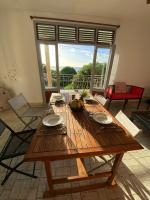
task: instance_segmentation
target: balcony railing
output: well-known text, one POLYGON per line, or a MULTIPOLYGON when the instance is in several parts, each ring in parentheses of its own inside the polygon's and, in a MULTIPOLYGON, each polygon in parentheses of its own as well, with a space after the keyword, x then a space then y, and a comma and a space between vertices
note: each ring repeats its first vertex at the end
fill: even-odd
MULTIPOLYGON (((90 75, 81 75, 75 74, 77 75, 65 74, 61 74, 60 77, 60 88, 63 89, 89 89, 91 84, 92 78, 92 76, 90 75)), ((102 88, 102 87, 104 83, 104 75, 94 75, 93 82, 93 87, 96 88, 102 88)), ((52 87, 57 87, 57 77, 56 75, 52 75, 52 87)), ((47 80, 46 75, 44 79, 45 83, 46 88, 47 86, 47 80)))

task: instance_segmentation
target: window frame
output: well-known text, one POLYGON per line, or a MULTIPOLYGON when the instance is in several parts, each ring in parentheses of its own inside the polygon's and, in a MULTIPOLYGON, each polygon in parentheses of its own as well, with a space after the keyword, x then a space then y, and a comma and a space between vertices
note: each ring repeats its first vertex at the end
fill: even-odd
POLYGON ((49 89, 52 91, 56 91, 60 92, 60 84, 59 67, 58 43, 65 44, 71 44, 87 45, 93 45, 94 47, 93 63, 92 72, 91 74, 92 78, 90 89, 90 91, 99 91, 103 91, 108 84, 109 82, 111 72, 113 61, 116 46, 115 43, 116 33, 117 27, 115 28, 113 27, 112 29, 105 27, 106 26, 101 27, 101 29, 113 30, 114 36, 113 34, 114 39, 112 45, 98 43, 98 30, 100 30, 99 26, 91 25, 84 24, 84 23, 76 25, 69 22, 68 23, 60 22, 48 21, 34 20, 33 22, 34 28, 36 47, 37 52, 38 64, 40 76, 41 86, 42 94, 44 102, 46 102, 45 95, 45 89, 43 80, 42 76, 42 72, 41 65, 42 67, 42 62, 40 58, 40 44, 53 45, 55 45, 56 60, 57 80, 57 89, 51 88, 49 89), (110 48, 111 53, 110 54, 109 62, 109 66, 107 74, 107 79, 105 80, 104 87, 102 88, 96 89, 98 88, 93 88, 94 74, 96 66, 97 50, 99 48, 110 48), (37 29, 36 30, 37 24, 37 23, 41 24, 39 23, 54 25, 56 28, 56 40, 51 41, 47 40, 38 40, 37 29), (59 35, 58 28, 59 26, 74 27, 76 27, 76 38, 75 42, 65 41, 59 41, 59 35), (91 29, 95 29, 95 37, 96 39, 94 43, 90 42, 79 42, 79 28, 91 29))

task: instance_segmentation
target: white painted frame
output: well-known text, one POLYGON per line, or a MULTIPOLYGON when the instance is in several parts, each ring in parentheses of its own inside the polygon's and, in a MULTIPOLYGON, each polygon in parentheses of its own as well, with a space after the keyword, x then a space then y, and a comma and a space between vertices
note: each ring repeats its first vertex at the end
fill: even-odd
MULTIPOLYGON (((86 45, 90 46, 88 45, 94 46, 93 63, 92 74, 92 79, 90 87, 90 90, 92 93, 93 89, 95 90, 93 91, 103 91, 107 86, 108 85, 112 67, 115 50, 115 45, 114 45, 111 47, 110 47, 106 45, 102 45, 94 43, 89 44, 85 43, 81 44, 83 43, 73 42, 75 43, 67 42, 60 42, 58 41, 58 37, 57 28, 56 31, 56 40, 54 41, 39 41, 36 36, 36 23, 44 23, 46 24, 50 22, 51 24, 58 25, 67 26, 68 24, 73 25, 69 23, 67 23, 48 21, 34 20, 33 23, 34 27, 35 39, 37 53, 37 57, 39 70, 41 85, 42 94, 43 98, 43 101, 46 102, 45 93, 45 88, 42 70, 41 65, 42 67, 42 64, 40 52, 40 44, 55 45, 56 64, 57 78, 57 88, 52 88, 49 90, 54 91, 60 91, 60 84, 59 65, 59 60, 58 45, 59 43, 64 44, 72 44, 86 45), (104 47, 110 48, 111 53, 110 53, 109 57, 109 61, 108 63, 109 67, 106 69, 108 69, 105 74, 105 78, 107 74, 107 78, 104 81, 104 86, 103 88, 93 88, 93 83, 95 72, 96 63, 97 53, 97 49, 100 48, 106 48, 104 47)), ((87 25, 82 23, 82 27, 89 28, 94 27, 92 28, 98 29, 97 26, 87 26, 87 25)), ((77 39, 78 37, 78 28, 77 30, 77 39)), ((75 23, 73 27, 76 27, 75 23)), ((97 39, 97 34, 96 36, 97 39)), ((97 33, 97 31, 95 32, 97 33)))

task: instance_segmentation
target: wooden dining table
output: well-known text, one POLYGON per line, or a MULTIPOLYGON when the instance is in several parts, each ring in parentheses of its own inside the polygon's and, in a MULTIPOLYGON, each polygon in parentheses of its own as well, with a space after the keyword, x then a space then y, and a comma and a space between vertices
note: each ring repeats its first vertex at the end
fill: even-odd
POLYGON ((33 138, 29 148, 25 156, 24 161, 41 161, 44 163, 48 185, 48 191, 45 191, 43 197, 50 197, 70 193, 83 191, 93 189, 116 185, 115 178, 116 173, 123 156, 125 152, 135 150, 139 150, 143 148, 119 122, 99 103, 95 101, 94 103, 90 104, 85 103, 85 107, 82 111, 74 112, 71 110, 69 105, 65 104, 61 104, 51 105, 50 113, 54 113, 62 115, 64 119, 64 124, 53 127, 48 127, 44 126, 41 122, 33 138), (115 155, 115 158, 111 168, 111 170, 105 171, 98 173, 88 173, 84 159, 88 157, 101 156, 107 155, 111 155, 115 155), (78 172, 78 176, 71 176, 63 178, 54 178, 52 175, 52 165, 53 161, 64 160, 66 159, 75 159, 77 164, 78 172), (106 178, 106 182, 94 183, 89 185, 77 186, 69 188, 54 189, 54 184, 60 184, 104 178, 106 178), (111 124, 106 125, 102 125, 95 121, 93 119, 90 113, 96 113, 101 112, 111 116, 113 121, 111 124))

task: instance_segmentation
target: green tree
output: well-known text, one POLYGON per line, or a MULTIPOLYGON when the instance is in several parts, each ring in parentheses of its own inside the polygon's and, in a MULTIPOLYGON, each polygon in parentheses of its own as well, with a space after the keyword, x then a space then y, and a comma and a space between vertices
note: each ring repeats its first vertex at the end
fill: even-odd
POLYGON ((51 70, 52 77, 56 77, 56 70, 51 69, 53 70, 51 70))
POLYGON ((57 75, 56 70, 52 69, 51 70, 52 82, 52 86, 55 87, 57 86, 57 75))
MULTIPOLYGON (((92 70, 93 64, 91 63, 84 65, 80 70, 77 75, 74 75, 73 80, 72 82, 75 89, 88 89, 90 88, 90 84, 91 80, 90 76, 92 72, 92 70)), ((95 75, 104 75, 106 70, 106 63, 98 63, 97 61, 95 71, 95 75)))
POLYGON ((72 82, 73 76, 77 73, 75 69, 73 67, 67 66, 63 68, 62 68, 60 72, 60 75, 64 75, 65 76, 60 76, 60 85, 61 87, 66 88, 67 86, 70 87, 72 86, 70 85, 72 82))
POLYGON ((91 75, 92 63, 91 63, 84 65, 80 70, 78 73, 80 74, 78 75, 91 75))
POLYGON ((42 64, 42 71, 43 73, 47 73, 46 69, 46 65, 44 64, 42 64))
POLYGON ((106 63, 96 63, 96 70, 95 74, 98 75, 104 75, 106 70, 106 63))
POLYGON ((73 78, 72 82, 74 90, 75 89, 89 89, 90 87, 90 83, 89 76, 87 76, 80 74, 76 74, 78 75, 74 75, 73 78))
POLYGON ((69 74, 73 75, 76 74, 76 71, 73 67, 67 66, 63 68, 62 68, 60 72, 62 74, 69 74))
MULTIPOLYGON (((79 75, 91 75, 93 64, 91 63, 84 65, 79 72, 79 75)), ((106 63, 98 63, 97 61, 96 65, 95 74, 97 75, 101 75, 103 70, 104 70, 104 73, 106 68, 106 63)))

